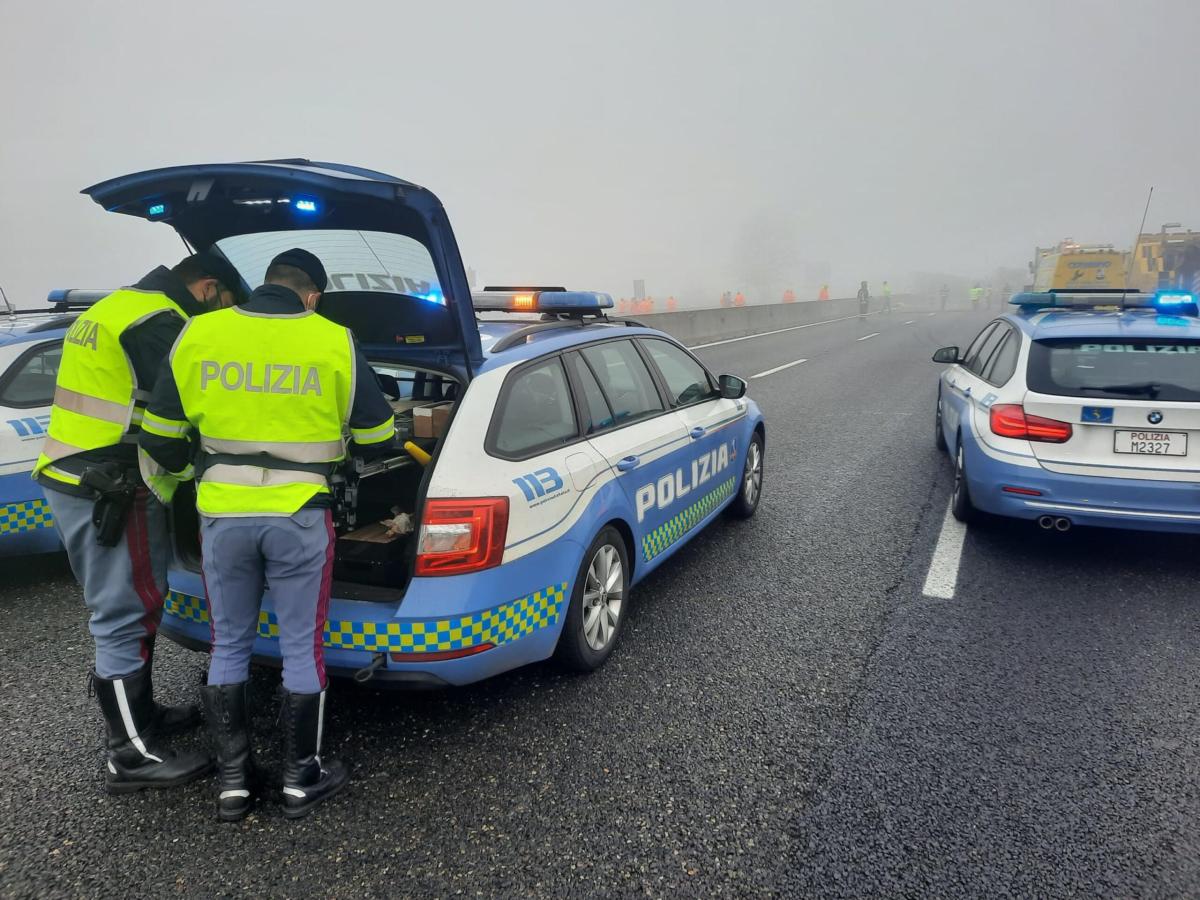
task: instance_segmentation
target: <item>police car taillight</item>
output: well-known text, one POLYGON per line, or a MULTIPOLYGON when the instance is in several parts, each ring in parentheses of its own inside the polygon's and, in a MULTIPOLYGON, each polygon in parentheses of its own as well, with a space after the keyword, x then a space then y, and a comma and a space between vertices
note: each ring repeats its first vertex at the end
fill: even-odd
POLYGON ((1021 404, 997 404, 990 409, 990 426, 993 433, 999 436, 1051 443, 1062 443, 1068 441, 1073 433, 1072 424, 1026 413, 1021 404))
POLYGON ((426 501, 419 533, 415 573, 421 576, 453 575, 482 570, 499 565, 503 555, 509 512, 508 499, 501 497, 467 499, 430 499, 426 501))

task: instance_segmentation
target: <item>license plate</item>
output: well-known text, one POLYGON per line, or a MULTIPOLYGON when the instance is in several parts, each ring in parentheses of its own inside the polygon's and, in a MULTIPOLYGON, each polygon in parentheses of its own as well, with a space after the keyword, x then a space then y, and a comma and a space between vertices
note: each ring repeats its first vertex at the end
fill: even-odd
POLYGON ((1142 431, 1116 430, 1114 437, 1114 449, 1116 453, 1154 455, 1187 456, 1187 433, 1146 430, 1142 431))

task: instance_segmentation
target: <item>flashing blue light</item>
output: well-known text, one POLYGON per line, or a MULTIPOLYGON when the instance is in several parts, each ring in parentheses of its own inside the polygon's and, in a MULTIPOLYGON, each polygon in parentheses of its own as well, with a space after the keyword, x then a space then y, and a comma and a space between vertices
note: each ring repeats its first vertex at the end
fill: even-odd
POLYGON ((1193 294, 1185 292, 1160 292, 1155 299, 1155 305, 1162 307, 1178 307, 1196 304, 1196 299, 1193 294))
POLYGON ((429 302, 444 305, 445 302, 442 296, 435 292, 431 292, 423 296, 423 299, 429 302))
POLYGON ((540 292, 536 294, 538 309, 547 311, 562 310, 583 310, 612 308, 614 304, 611 296, 605 293, 576 291, 563 291, 559 292, 540 292))
POLYGON ((150 217, 160 217, 166 214, 166 203, 156 203, 151 205, 147 209, 147 215, 150 217))
POLYGON ((318 205, 316 200, 312 199, 301 199, 299 198, 294 201, 293 206, 296 210, 300 212, 312 214, 318 212, 318 205))

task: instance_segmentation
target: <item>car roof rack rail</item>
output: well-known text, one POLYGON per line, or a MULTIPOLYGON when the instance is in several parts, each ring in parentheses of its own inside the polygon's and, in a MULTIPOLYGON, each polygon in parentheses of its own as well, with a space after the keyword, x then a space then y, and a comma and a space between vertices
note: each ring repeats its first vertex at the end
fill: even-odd
POLYGON ((611 324, 606 317, 599 317, 587 318, 572 316, 533 323, 505 335, 494 343, 490 349, 492 353, 499 353, 524 343, 528 337, 542 332, 572 327, 585 328, 591 325, 604 325, 611 324))

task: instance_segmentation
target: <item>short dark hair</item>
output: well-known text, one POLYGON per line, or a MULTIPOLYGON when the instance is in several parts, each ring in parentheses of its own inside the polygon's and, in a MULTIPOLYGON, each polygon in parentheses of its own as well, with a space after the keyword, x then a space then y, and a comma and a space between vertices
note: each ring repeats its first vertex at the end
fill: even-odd
POLYGON ((320 293, 320 289, 308 274, 298 267, 280 263, 273 263, 267 270, 265 277, 265 283, 281 285, 290 288, 299 294, 320 293))
POLYGON ((227 260, 212 253, 203 251, 184 258, 170 270, 188 286, 206 278, 213 278, 220 282, 225 288, 237 294, 240 290, 240 277, 235 269, 227 260))

